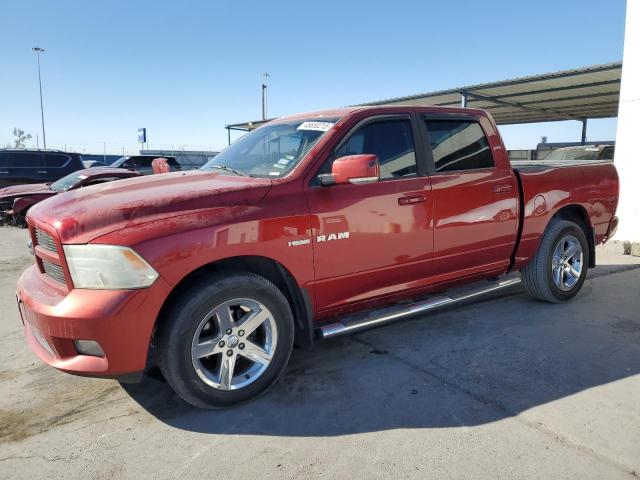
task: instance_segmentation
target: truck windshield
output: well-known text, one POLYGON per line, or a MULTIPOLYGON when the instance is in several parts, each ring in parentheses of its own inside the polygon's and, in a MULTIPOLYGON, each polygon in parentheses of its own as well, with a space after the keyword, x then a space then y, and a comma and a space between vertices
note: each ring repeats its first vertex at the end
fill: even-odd
POLYGON ((268 124, 245 135, 214 157, 201 168, 201 170, 219 171, 223 173, 265 178, 279 178, 287 175, 316 143, 335 123, 338 118, 322 118, 268 124))
POLYGON ((585 147, 581 146, 579 147, 566 147, 555 150, 548 155, 544 160, 599 160, 602 149, 601 147, 585 147))
POLYGON ((111 166, 116 167, 120 167, 131 157, 129 156, 125 156, 121 157, 111 164, 111 166))
POLYGON ((74 172, 58 180, 50 185, 51 189, 57 192, 61 192, 66 191, 70 189, 75 186, 82 181, 87 178, 87 175, 81 174, 77 172, 74 172))

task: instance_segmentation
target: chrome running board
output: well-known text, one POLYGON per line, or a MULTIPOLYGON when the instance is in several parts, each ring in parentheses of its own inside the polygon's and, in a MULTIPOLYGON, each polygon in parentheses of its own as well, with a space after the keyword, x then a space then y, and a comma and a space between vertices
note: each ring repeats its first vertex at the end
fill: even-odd
POLYGON ((477 282, 467 287, 456 288, 437 296, 406 305, 397 305, 374 311, 345 317, 336 322, 318 328, 319 338, 324 339, 352 333, 399 320, 403 318, 437 309, 446 306, 459 303, 473 298, 508 288, 521 283, 520 274, 513 274, 498 280, 477 282))

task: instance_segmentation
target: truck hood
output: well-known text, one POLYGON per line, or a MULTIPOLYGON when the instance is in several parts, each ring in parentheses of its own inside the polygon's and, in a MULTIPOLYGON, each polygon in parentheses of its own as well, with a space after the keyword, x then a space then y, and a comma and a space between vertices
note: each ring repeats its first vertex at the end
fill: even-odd
POLYGON ((39 194, 46 193, 55 194, 55 192, 49 188, 49 184, 43 183, 41 184, 30 184, 18 185, 7 187, 0 189, 0 199, 5 198, 22 196, 35 194, 39 194))
POLYGON ((156 220, 227 206, 255 204, 265 196, 271 185, 270 180, 194 170, 187 172, 178 172, 130 178, 83 188, 57 195, 38 204, 31 209, 28 217, 52 225, 57 231, 63 243, 85 243, 110 232, 156 220))

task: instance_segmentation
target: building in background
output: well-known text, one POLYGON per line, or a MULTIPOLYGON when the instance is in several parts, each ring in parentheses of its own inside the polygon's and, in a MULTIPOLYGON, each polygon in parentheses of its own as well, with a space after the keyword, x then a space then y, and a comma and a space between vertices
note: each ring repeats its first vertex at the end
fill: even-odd
POLYGON ((640 124, 640 0, 627 0, 627 4, 623 64, 617 131, 615 161, 620 178, 620 195, 617 213, 621 221, 615 239, 619 240, 635 242, 632 246, 632 252, 640 255, 640 189, 638 185, 640 178, 640 163, 638 131, 640 124))

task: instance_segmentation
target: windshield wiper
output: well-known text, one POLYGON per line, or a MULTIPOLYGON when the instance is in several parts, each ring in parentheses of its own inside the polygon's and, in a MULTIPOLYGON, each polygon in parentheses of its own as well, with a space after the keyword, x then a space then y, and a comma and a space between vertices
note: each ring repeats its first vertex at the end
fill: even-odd
POLYGON ((213 165, 209 167, 219 169, 233 173, 236 175, 241 176, 252 176, 247 173, 239 170, 228 167, 225 165, 213 165))

